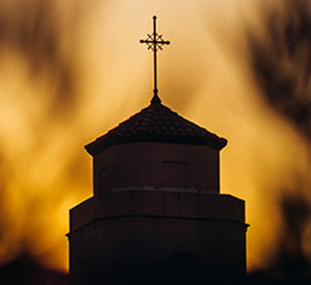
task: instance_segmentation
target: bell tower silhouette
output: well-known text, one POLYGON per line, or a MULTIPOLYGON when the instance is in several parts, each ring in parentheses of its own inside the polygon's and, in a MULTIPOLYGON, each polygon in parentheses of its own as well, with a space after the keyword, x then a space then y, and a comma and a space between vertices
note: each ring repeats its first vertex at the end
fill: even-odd
POLYGON ((86 146, 87 152, 93 156, 93 166, 94 196, 70 210, 70 231, 68 237, 70 244, 70 275, 77 284, 201 284, 202 280, 221 280, 225 277, 231 280, 246 273, 245 235, 247 227, 244 215, 244 201, 229 195, 220 194, 219 183, 219 151, 227 144, 227 140, 212 133, 183 118, 162 104, 158 95, 156 69, 156 54, 163 44, 170 44, 156 33, 156 17, 154 17, 154 33, 140 43, 145 43, 154 51, 155 79, 154 95, 149 106, 86 146))

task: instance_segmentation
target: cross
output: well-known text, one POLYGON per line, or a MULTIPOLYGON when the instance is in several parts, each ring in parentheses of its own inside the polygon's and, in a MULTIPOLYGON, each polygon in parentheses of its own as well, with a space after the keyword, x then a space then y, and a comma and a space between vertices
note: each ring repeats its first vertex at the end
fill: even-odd
POLYGON ((150 49, 153 51, 154 55, 154 95, 151 101, 151 103, 160 103, 161 101, 159 97, 158 98, 157 79, 157 51, 159 50, 163 50, 162 46, 164 45, 168 45, 171 43, 168 41, 164 41, 162 37, 162 35, 158 35, 156 31, 156 21, 157 17, 153 15, 153 33, 152 35, 148 34, 146 35, 148 36, 146 40, 140 40, 140 43, 145 44, 147 44, 148 48, 148 50, 150 49))

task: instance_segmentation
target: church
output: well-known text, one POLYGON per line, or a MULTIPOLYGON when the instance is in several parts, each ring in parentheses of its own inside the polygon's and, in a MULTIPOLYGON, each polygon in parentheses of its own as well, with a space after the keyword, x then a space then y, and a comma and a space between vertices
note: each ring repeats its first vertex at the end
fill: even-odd
POLYGON ((234 280, 242 278, 246 271, 246 230, 244 201, 230 195, 220 194, 219 169, 220 151, 228 144, 226 140, 187 120, 163 104, 158 94, 156 78, 156 55, 161 46, 169 43, 156 33, 156 17, 154 17, 154 33, 141 41, 154 51, 155 81, 154 93, 150 105, 84 147, 93 158, 93 196, 70 210, 70 231, 68 235, 70 251, 70 275, 75 284, 223 284, 234 284, 234 280))

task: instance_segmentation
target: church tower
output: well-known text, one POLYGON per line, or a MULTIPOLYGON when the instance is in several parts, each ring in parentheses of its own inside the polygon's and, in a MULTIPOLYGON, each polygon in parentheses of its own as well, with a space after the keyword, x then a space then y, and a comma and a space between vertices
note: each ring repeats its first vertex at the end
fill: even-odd
POLYGON ((224 277, 236 278, 245 274, 246 266, 245 241, 246 227, 244 213, 244 201, 229 195, 220 194, 219 179, 219 152, 227 143, 226 139, 217 136, 185 119, 161 103, 155 83, 155 93, 150 105, 85 147, 87 151, 93 158, 93 166, 94 196, 70 210, 70 231, 68 235, 70 246, 70 274, 77 284, 201 284, 202 280, 220 280, 224 277))

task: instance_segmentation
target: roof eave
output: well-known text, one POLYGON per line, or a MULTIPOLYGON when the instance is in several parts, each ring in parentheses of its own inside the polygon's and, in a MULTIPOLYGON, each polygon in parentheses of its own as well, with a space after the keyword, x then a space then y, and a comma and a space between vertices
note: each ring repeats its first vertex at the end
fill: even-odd
POLYGON ((134 143, 164 143, 173 144, 196 145, 200 145, 209 147, 218 151, 222 150, 226 146, 228 141, 223 138, 218 138, 213 141, 202 141, 202 142, 194 140, 185 140, 181 138, 169 138, 171 139, 163 138, 156 138, 158 139, 151 138, 149 139, 147 138, 143 140, 138 138, 136 140, 132 139, 127 141, 125 140, 121 141, 115 140, 107 141, 103 141, 103 137, 98 139, 85 146, 86 151, 93 156, 98 154, 115 145, 127 144, 134 143))

